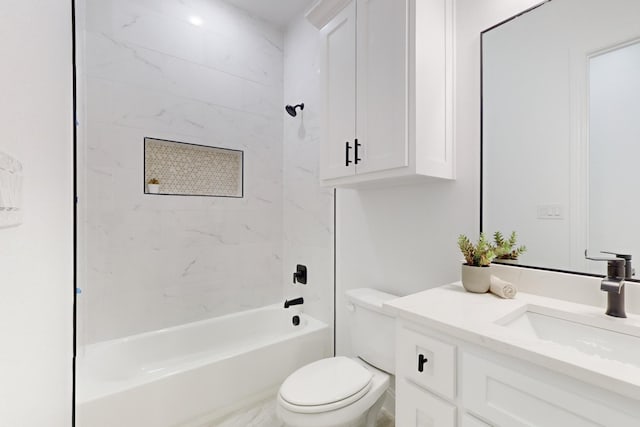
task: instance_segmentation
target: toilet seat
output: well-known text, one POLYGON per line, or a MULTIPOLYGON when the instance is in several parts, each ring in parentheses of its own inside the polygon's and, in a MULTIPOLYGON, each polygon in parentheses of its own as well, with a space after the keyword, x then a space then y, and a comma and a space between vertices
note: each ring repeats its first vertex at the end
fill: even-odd
POLYGON ((281 386, 279 394, 281 405, 292 412, 310 414, 330 411, 342 408, 349 405, 358 400, 368 393, 371 388, 373 374, 362 365, 349 358, 343 357, 335 357, 317 361, 301 368, 289 376, 281 386))
POLYGON ((276 410, 279 418, 286 426, 307 427, 340 427, 351 426, 359 420, 366 418, 368 427, 372 427, 375 420, 375 416, 382 405, 390 380, 389 374, 370 365, 358 358, 352 358, 353 362, 369 371, 372 375, 370 383, 361 391, 350 397, 331 404, 308 408, 292 404, 285 401, 280 393, 278 393, 278 404, 276 410), (302 412, 305 410, 316 410, 316 413, 302 412), (369 417, 370 411, 373 416, 369 417))

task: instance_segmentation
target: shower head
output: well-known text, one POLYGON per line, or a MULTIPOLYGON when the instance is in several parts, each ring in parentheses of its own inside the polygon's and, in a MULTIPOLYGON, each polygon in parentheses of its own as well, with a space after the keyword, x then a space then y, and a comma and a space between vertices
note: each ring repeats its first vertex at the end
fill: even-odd
POLYGON ((294 106, 288 105, 285 108, 286 111, 290 116, 295 117, 296 117, 297 113, 295 109, 300 108, 301 111, 304 110, 304 103, 300 103, 300 104, 294 106))

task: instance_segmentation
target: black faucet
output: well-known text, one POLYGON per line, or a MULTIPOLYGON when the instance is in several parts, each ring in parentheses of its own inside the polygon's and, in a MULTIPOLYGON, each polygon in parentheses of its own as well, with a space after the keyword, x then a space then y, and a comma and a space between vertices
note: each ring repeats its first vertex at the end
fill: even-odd
POLYGON ((598 258, 588 257, 585 249, 585 258, 590 260, 607 262, 607 276, 601 281, 601 290, 607 292, 607 307, 606 314, 613 317, 626 318, 625 305, 625 280, 633 277, 635 273, 631 263, 632 255, 626 254, 619 254, 611 252, 600 252, 607 254, 614 255, 616 258, 598 258))
POLYGON ((300 305, 304 303, 304 299, 301 297, 290 300, 285 300, 284 305, 284 307, 285 309, 290 307, 291 306, 296 305, 300 305))

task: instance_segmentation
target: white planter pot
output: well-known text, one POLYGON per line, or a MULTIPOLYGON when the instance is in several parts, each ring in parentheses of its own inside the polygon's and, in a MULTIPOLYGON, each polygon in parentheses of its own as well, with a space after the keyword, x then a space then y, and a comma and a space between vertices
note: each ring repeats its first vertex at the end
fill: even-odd
POLYGON ((154 194, 158 194, 159 193, 160 185, 158 184, 147 184, 148 193, 154 194))
POLYGON ((489 291, 490 285, 490 278, 492 270, 490 266, 483 267, 471 266, 464 264, 461 267, 461 275, 463 287, 469 292, 478 293, 485 293, 489 291))

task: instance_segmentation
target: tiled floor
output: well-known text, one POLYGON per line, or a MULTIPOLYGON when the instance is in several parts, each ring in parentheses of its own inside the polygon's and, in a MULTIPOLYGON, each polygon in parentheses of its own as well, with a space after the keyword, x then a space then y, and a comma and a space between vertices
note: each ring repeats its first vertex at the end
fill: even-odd
MULTIPOLYGON (((273 398, 262 402, 251 408, 235 412, 228 417, 215 423, 202 427, 283 427, 282 423, 278 421, 275 411, 276 409, 276 400, 273 398)), ((395 427, 393 417, 383 409, 380 413, 376 427, 395 427)))

